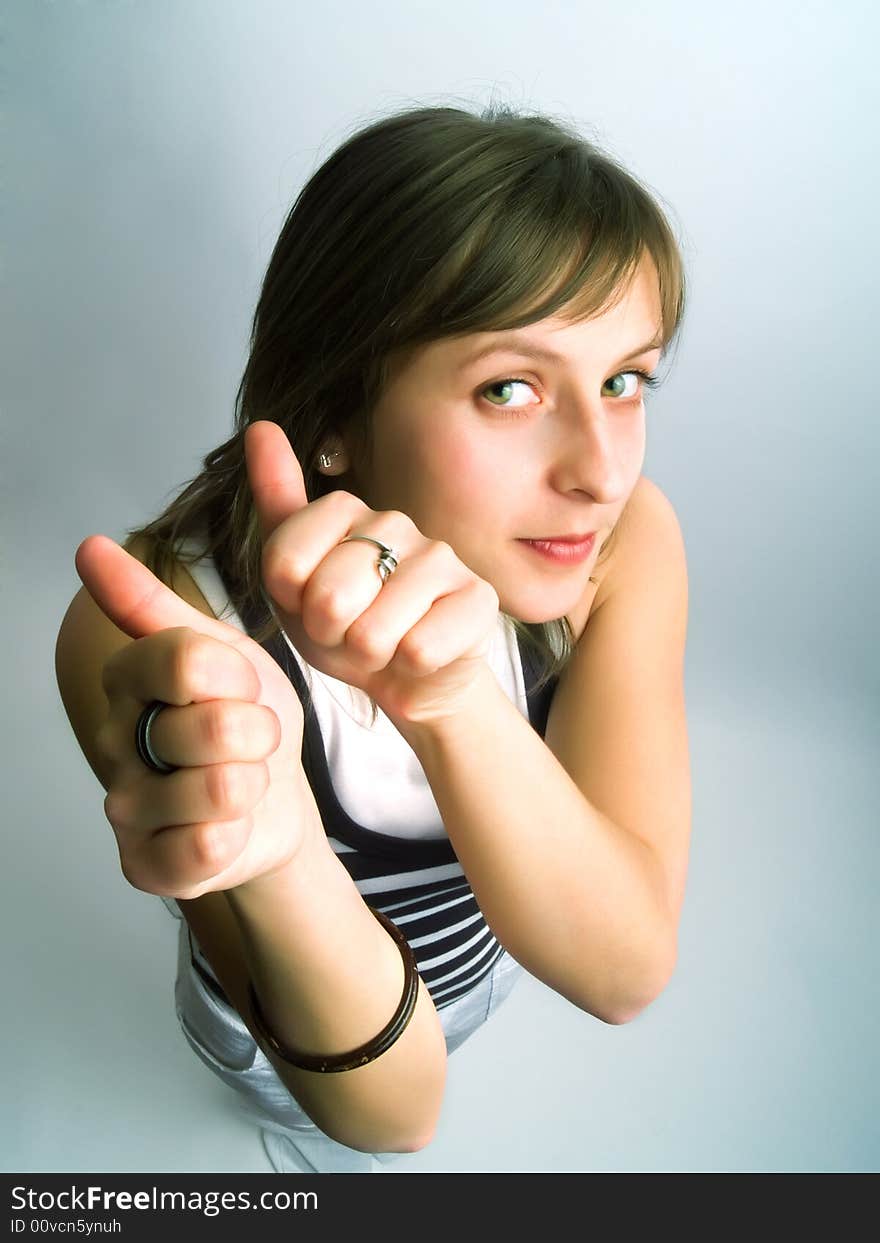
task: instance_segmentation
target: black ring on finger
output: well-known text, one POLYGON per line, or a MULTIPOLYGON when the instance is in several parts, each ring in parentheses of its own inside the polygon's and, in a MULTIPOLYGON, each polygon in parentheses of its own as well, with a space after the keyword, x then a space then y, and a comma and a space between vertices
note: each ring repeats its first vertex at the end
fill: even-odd
POLYGON ((163 708, 169 706, 166 702, 156 700, 144 708, 138 718, 135 733, 135 744, 138 755, 145 765, 152 770, 162 775, 166 775, 176 771, 178 766, 169 765, 157 757, 152 749, 150 741, 150 732, 154 719, 163 708))

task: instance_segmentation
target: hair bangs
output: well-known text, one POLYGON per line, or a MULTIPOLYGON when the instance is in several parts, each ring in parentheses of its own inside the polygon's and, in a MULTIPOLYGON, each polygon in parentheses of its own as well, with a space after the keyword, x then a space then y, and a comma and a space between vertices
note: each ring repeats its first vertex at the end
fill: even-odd
MULTIPOLYGON (((473 151, 460 152, 461 168, 443 166, 446 188, 433 232, 437 258, 421 253, 422 276, 397 303, 392 328, 395 342, 385 341, 384 355, 396 350, 400 362, 413 348, 444 336, 515 329, 557 314, 576 322, 601 315, 623 295, 646 253, 653 261, 660 291, 664 345, 670 342, 680 327, 684 301, 684 275, 678 246, 657 204, 640 184, 614 162, 579 139, 560 143, 558 133, 554 147, 516 159, 496 147, 483 150, 480 163, 473 151), (457 199, 454 185, 465 174, 457 199)), ((375 378, 386 380, 389 372, 381 367, 375 378)), ((503 149, 503 131, 495 136, 503 149)))

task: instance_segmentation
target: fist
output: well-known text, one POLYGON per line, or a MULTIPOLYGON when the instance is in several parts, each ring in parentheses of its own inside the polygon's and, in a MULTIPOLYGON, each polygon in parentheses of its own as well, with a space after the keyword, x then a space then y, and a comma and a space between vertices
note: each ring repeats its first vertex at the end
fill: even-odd
POLYGON ((293 645, 312 666, 369 694, 399 728, 452 715, 488 670, 486 660, 497 621, 499 602, 495 589, 465 566, 447 543, 426 538, 407 515, 396 511, 373 511, 351 492, 335 491, 308 503, 301 468, 282 428, 262 420, 248 427, 245 438, 248 472, 263 535, 262 578, 277 620, 293 645), (392 548, 399 566, 383 580, 378 564, 381 551, 370 539, 392 548))
POLYGON ((229 889, 284 865, 299 852, 308 831, 320 832, 301 762, 303 710, 290 680, 263 648, 238 630, 191 607, 116 543, 102 536, 90 536, 77 548, 76 566, 85 587, 103 613, 134 641, 114 651, 102 668, 102 683, 109 709, 94 741, 108 776, 104 810, 117 839, 123 875, 135 887, 150 893, 189 899, 210 891, 229 889), (155 755, 178 770, 162 776, 143 764, 135 747, 135 727, 143 708, 155 699, 167 704, 154 719, 150 742, 155 755))

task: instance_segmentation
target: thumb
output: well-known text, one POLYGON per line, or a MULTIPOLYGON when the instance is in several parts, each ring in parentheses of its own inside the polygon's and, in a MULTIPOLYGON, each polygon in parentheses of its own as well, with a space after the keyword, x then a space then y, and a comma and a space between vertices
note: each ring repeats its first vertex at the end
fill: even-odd
POLYGON ((285 432, 278 424, 265 420, 257 420, 245 430, 244 445, 248 477, 260 523, 262 539, 264 544, 273 531, 290 515, 308 504, 302 469, 285 432))
POLYGON ((129 637, 137 639, 163 629, 182 626, 216 637, 227 643, 242 638, 238 631, 194 608, 164 584, 143 564, 106 536, 92 534, 80 544, 75 555, 76 569, 88 593, 106 616, 129 637))

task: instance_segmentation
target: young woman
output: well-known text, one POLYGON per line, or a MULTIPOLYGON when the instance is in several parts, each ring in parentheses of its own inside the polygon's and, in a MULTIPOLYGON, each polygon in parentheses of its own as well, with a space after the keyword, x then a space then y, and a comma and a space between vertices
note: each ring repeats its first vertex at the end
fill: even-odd
POLYGON ((442 1107, 447 1055, 493 1014, 524 969, 609 1025, 631 1021, 663 990, 673 972, 687 864, 690 788, 683 681, 688 586, 682 537, 671 502, 644 475, 647 387, 680 327, 685 296, 682 259, 664 213, 640 182, 575 132, 544 116, 425 107, 396 114, 355 133, 312 176, 283 226, 261 291, 232 434, 163 514, 119 544, 95 534, 78 546, 75 563, 84 585, 67 610, 56 649, 58 683, 76 737, 102 785, 126 880, 163 900, 180 921, 176 1009, 185 1036, 204 1063, 242 1095, 277 1170, 360 1171, 429 1144, 442 1107))

